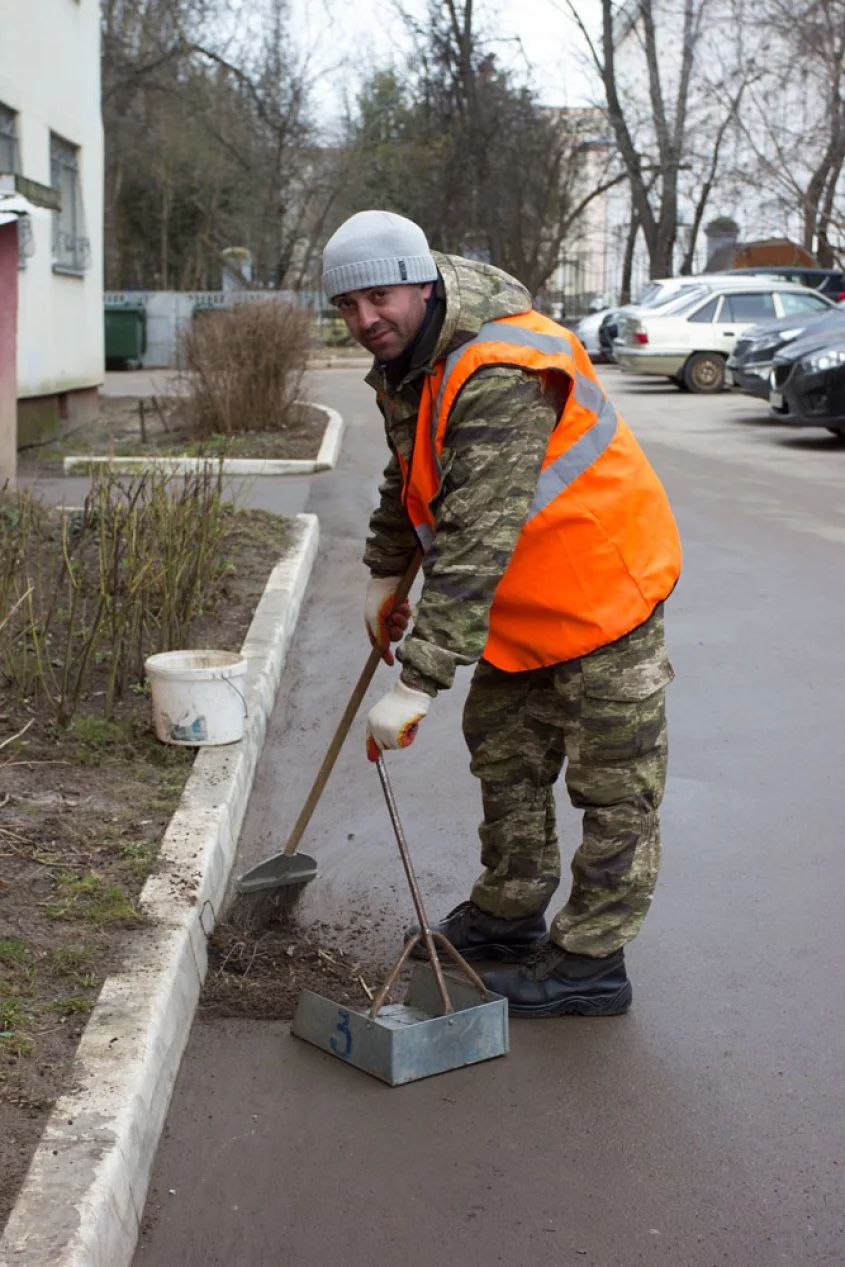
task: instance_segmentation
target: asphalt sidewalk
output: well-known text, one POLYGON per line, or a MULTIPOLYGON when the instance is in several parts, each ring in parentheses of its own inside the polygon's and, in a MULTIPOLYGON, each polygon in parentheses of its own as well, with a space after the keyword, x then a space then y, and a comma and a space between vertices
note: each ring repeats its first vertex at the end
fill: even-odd
MULTIPOLYGON (((139 1267, 310 1266, 342 1258, 346 1267, 446 1264, 623 1267, 840 1266, 845 1235, 841 1194, 845 1129, 841 1093, 845 986, 831 970, 841 950, 841 708, 845 668, 828 650, 845 617, 841 575, 841 484, 791 477, 805 455, 765 449, 769 436, 716 422, 719 402, 629 389, 616 378, 613 400, 634 425, 671 492, 686 546, 685 576, 667 608, 668 640, 678 677, 669 694, 672 765, 664 813, 665 859, 654 910, 629 956, 635 1008, 622 1019, 514 1023, 509 1057, 392 1091, 290 1037, 286 1025, 222 1021, 195 1024, 161 1144, 136 1263, 139 1267)), ((364 658, 362 540, 385 454, 373 403, 352 372, 333 372, 316 396, 348 416, 341 467, 309 485, 304 508, 321 515, 321 552, 244 821, 239 866, 247 866, 281 846, 364 658)), ((325 920, 358 945, 394 951, 411 910, 376 778, 364 757, 361 720, 339 762, 303 847, 321 863, 299 909, 305 921, 325 920)), ((412 750, 390 761, 396 793, 428 906, 434 916, 463 897, 477 870, 478 795, 459 736, 460 712, 469 674, 462 673, 454 690, 436 701, 412 750)), ((558 796, 563 845, 574 846, 579 819, 558 796)), ((394 672, 381 669, 370 698, 389 686, 394 672)), ((831 457, 819 447, 807 469, 831 457)))

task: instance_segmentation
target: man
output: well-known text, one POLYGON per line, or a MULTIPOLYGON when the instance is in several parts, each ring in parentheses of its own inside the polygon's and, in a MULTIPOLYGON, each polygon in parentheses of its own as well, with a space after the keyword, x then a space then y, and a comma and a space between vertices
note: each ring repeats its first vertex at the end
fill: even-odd
POLYGON ((659 813, 666 773, 665 688, 674 676, 664 648, 663 603, 678 579, 681 555, 677 529, 664 491, 635 440, 606 397, 583 348, 569 331, 533 311, 529 294, 519 282, 489 265, 432 253, 420 227, 387 211, 366 211, 345 221, 325 247, 323 285, 353 335, 376 358, 367 380, 376 390, 391 453, 364 556, 371 573, 365 608, 366 627, 388 663, 408 624, 409 608, 394 599, 400 579, 418 547, 424 549, 424 585, 412 632, 400 648, 401 676, 368 716, 368 753, 409 746, 438 693, 451 687, 457 666, 477 663, 464 712, 464 733, 483 793, 482 872, 470 895, 437 926, 465 956, 505 960, 522 966, 485 975, 488 986, 507 997, 513 1015, 617 1014, 632 1001, 622 948, 637 934, 652 899, 660 858, 659 813), (573 859, 571 893, 546 932, 544 913, 559 883, 560 868, 553 786, 565 762, 569 798, 583 813, 583 840, 573 859))

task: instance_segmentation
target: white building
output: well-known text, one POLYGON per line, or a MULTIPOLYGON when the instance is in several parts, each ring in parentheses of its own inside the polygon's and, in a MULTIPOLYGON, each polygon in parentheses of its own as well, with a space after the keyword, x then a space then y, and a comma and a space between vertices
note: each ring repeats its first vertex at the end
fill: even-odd
MULTIPOLYGON (((16 350, 19 443, 96 407, 97 389, 103 378, 103 141, 100 100, 100 0, 0 0, 0 190, 15 190, 35 203, 50 205, 50 187, 58 193, 59 209, 18 221, 18 312, 16 350)), ((0 316, 12 307, 0 297, 0 316)))
MULTIPOLYGON (((562 244, 560 260, 545 289, 553 316, 559 316, 558 304, 570 315, 582 314, 592 306, 604 306, 616 280, 612 272, 614 258, 610 238, 609 205, 606 197, 600 194, 587 204, 571 226, 562 244)), ((615 146, 605 111, 587 106, 587 108, 563 108, 556 111, 562 129, 573 141, 570 161, 575 167, 574 177, 566 190, 566 196, 576 207, 593 192, 604 188, 612 174, 615 146)))

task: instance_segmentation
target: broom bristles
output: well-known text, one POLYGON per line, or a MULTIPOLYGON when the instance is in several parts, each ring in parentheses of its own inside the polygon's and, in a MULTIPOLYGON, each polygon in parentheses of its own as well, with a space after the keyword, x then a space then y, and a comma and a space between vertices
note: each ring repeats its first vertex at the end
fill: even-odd
POLYGON ((250 893, 238 893, 225 917, 227 922, 239 931, 245 933, 253 933, 277 923, 282 924, 287 923, 307 881, 295 883, 250 893))

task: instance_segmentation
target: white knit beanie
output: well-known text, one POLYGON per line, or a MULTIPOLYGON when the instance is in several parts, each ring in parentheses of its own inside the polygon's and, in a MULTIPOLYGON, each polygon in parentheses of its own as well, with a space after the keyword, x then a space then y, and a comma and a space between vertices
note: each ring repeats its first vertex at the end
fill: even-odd
POLYGON ((387 211, 371 210, 355 214, 345 221, 328 241, 323 252, 323 288, 329 299, 350 291, 380 286, 422 283, 437 280, 438 272, 423 230, 408 218, 387 211))

